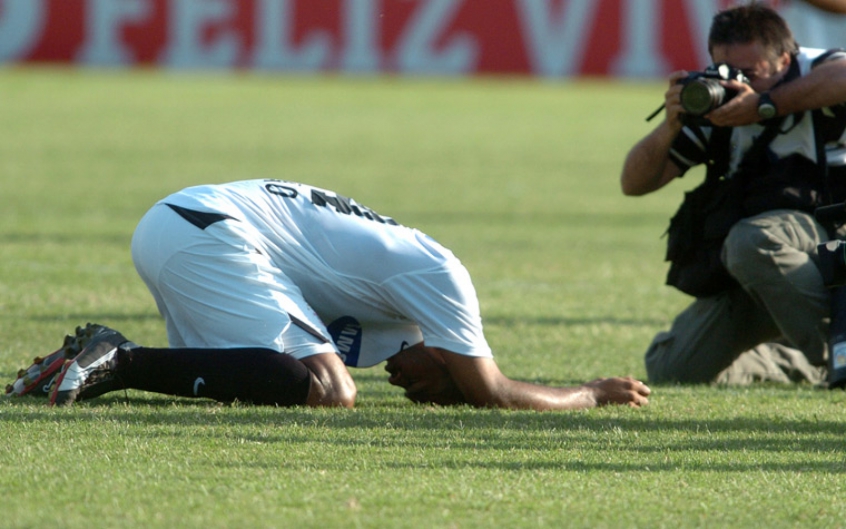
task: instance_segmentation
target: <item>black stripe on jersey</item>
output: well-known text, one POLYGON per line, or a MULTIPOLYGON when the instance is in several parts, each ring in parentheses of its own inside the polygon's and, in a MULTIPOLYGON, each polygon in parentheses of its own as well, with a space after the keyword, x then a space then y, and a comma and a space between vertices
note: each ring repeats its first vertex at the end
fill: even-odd
POLYGON ((843 60, 844 57, 846 57, 846 50, 839 48, 833 48, 835 49, 830 49, 812 61, 811 66, 813 68, 835 56, 837 60, 843 60))
POLYGON ((201 212, 170 204, 165 204, 169 207, 183 218, 189 222, 204 231, 208 226, 220 221, 234 218, 225 214, 208 212, 201 212))
POLYGON ((671 160, 682 170, 682 176, 691 166, 706 162, 709 139, 702 128, 698 126, 685 126, 673 142, 669 156, 671 160))

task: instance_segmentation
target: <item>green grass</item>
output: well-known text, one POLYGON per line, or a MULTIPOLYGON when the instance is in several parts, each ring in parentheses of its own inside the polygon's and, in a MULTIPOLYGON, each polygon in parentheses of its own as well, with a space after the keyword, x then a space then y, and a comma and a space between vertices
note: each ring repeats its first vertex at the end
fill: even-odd
MULTIPOLYGON (((653 196, 636 199, 621 196, 617 178, 627 148, 652 127, 642 119, 661 102, 663 83, 621 84, 587 81, 553 84, 510 79, 463 81, 261 76, 175 75, 152 71, 128 73, 51 69, 0 69, 0 376, 8 380, 35 355, 52 351, 76 325, 92 321, 116 327, 133 340, 151 346, 166 345, 164 326, 131 263, 128 246, 134 225, 155 200, 187 185, 262 177, 298 180, 334 189, 408 225, 419 227, 454 250, 475 277, 489 341, 504 372, 517 379, 567 385, 612 373, 645 377, 642 356, 648 342, 689 300, 664 285, 663 231, 691 177, 653 196)), ((845 393, 768 385, 749 388, 657 387, 647 409, 608 408, 568 413, 540 413, 417 406, 404 400, 379 367, 353 373, 360 390, 356 410, 271 409, 178 399, 129 391, 64 409, 51 409, 35 399, 0 400, 2 527, 492 527, 725 527, 843 527, 846 521, 845 393)))

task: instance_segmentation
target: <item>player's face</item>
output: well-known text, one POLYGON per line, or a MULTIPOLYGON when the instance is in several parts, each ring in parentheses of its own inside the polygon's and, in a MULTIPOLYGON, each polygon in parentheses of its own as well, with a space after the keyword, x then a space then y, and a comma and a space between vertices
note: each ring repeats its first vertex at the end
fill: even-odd
POLYGON ((717 45, 712 48, 712 58, 715 63, 726 63, 735 68, 741 70, 750 81, 752 88, 759 93, 769 91, 787 73, 790 62, 790 55, 785 53, 774 60, 763 45, 757 42, 743 44, 717 45))

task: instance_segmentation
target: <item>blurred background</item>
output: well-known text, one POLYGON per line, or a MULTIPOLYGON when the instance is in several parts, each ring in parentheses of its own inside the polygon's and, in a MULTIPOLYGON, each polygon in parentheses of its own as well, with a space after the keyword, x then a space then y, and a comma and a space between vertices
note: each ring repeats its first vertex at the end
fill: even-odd
MULTIPOLYGON (((583 76, 657 77, 678 69, 698 69, 709 62, 705 45, 710 19, 717 10, 740 1, 722 0, 0 0, 0 63, 58 63, 102 67, 152 66, 176 69, 253 70, 264 71, 461 76, 496 74, 561 78, 583 76)), ((846 47, 846 15, 835 14, 841 0, 769 0, 788 20, 803 47, 846 47)))

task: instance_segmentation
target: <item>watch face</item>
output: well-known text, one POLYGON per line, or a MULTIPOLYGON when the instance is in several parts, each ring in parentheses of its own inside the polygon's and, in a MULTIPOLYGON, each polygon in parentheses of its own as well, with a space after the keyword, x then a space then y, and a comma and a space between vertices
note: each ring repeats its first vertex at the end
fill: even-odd
POLYGON ((758 113, 761 118, 766 119, 770 119, 776 115, 776 110, 773 104, 764 104, 758 106, 758 113))

